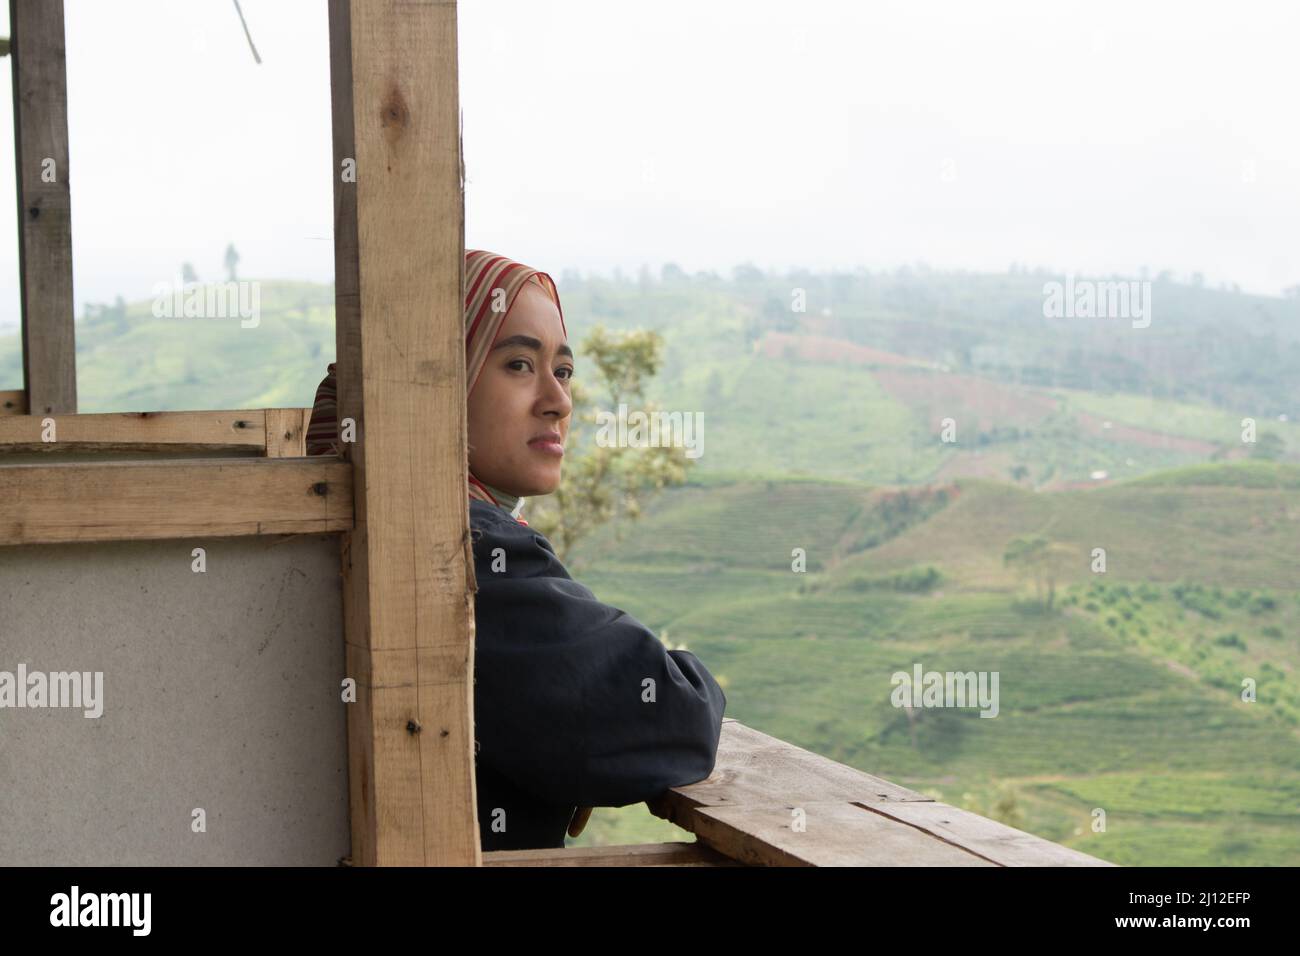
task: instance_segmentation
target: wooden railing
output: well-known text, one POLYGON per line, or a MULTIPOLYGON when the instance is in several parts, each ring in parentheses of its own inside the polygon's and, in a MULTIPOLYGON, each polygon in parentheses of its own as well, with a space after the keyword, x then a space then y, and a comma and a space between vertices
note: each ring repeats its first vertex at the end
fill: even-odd
POLYGON ((731 718, 724 719, 715 771, 704 781, 665 792, 651 807, 654 813, 695 834, 698 842, 585 849, 498 851, 483 854, 484 865, 693 865, 842 866, 1109 866, 1113 864, 944 803, 759 732, 731 718))
POLYGON ((309 408, 282 408, 257 410, 0 416, 0 495, 8 504, 0 513, 0 545, 265 534, 340 532, 353 529, 352 465, 333 457, 303 457, 309 408), (47 441, 47 419, 53 422, 53 441, 47 441), (214 457, 245 450, 243 457, 214 457), (133 460, 110 460, 116 454, 133 460))

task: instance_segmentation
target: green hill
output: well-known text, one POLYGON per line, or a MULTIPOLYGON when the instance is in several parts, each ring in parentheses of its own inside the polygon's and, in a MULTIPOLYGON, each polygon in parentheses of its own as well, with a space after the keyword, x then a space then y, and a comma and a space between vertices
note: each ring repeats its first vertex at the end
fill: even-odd
MULTIPOLYGON (((730 715, 777 737, 1110 860, 1130 864, 1267 865, 1300 863, 1300 691, 1293 677, 1300 654, 1300 593, 1295 580, 1300 512, 1290 488, 1297 468, 1244 462, 1173 474, 1098 490, 1047 494, 981 481, 961 482, 945 499, 932 495, 900 522, 896 493, 874 488, 763 482, 677 489, 663 496, 629 529, 604 529, 580 548, 569 565, 599 596, 700 655, 727 690, 730 715), (971 710, 924 709, 913 722, 890 703, 890 675, 918 662, 927 670, 999 672, 1000 714, 990 721, 971 710), (1054 540, 1105 544, 1110 558, 1105 575, 1089 572, 1086 556, 1049 609, 1001 561, 1008 539, 1045 531, 1054 540), (791 571, 791 549, 807 549, 807 573, 791 571), (1255 680, 1257 702, 1240 700, 1241 680, 1255 680), (1106 833, 1092 832, 1092 809, 1106 810, 1106 833), (890 528, 855 540, 850 528, 890 528), (895 573, 933 567, 934 575, 895 573)), ((676 837, 632 809, 598 809, 583 843, 676 837)))

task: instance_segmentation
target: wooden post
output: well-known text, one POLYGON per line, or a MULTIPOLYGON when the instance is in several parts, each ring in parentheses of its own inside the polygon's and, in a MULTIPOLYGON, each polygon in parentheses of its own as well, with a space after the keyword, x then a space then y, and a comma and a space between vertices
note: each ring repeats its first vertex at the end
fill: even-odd
POLYGON ((18 209, 23 363, 28 415, 76 413, 77 409, 64 24, 63 0, 10 0, 11 44, 18 209))
POLYGON ((458 120, 456 4, 330 0, 331 85, 333 98, 338 412, 340 422, 355 421, 355 441, 343 443, 343 456, 352 463, 355 494, 354 530, 343 535, 344 613, 349 675, 357 680, 357 702, 348 705, 353 861, 357 865, 480 865, 481 857, 476 823, 473 747, 473 565, 468 526, 463 298, 463 205, 458 120))

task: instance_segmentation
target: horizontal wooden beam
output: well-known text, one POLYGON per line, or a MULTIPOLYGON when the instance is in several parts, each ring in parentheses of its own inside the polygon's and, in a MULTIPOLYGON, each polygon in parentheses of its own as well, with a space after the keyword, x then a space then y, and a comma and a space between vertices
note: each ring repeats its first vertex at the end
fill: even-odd
POLYGON ((353 526, 352 467, 332 457, 282 459, 204 459, 152 462, 67 462, 48 464, 0 465, 0 545, 93 541, 349 531, 353 526))
POLYGON ((0 415, 0 452, 126 451, 153 452, 256 449, 270 457, 301 457, 305 455, 305 430, 311 409, 297 408, 50 415, 0 415))
POLYGON ((484 866, 599 866, 739 866, 737 862, 699 842, 670 842, 664 843, 593 847, 568 847, 561 849, 505 850, 484 852, 482 856, 484 866))
POLYGON ((874 866, 928 865, 959 866, 1111 866, 1107 862, 995 821, 936 801, 927 796, 834 761, 748 727, 731 718, 724 718, 715 769, 705 781, 667 791, 649 804, 653 813, 678 825, 727 856, 749 865, 874 866))
POLYGON ((724 718, 714 772, 706 780, 667 792, 675 796, 674 805, 683 807, 745 805, 750 806, 782 805, 797 802, 856 801, 933 801, 931 797, 840 763, 749 727, 732 718, 724 718))
POLYGON ((990 860, 891 819, 877 815, 857 804, 837 801, 821 803, 803 801, 785 805, 761 806, 701 807, 693 816, 696 836, 727 856, 748 865, 793 866, 995 866, 990 860))
POLYGON ((904 824, 1003 866, 1115 866, 1109 862, 1055 843, 965 810, 937 802, 876 804, 865 807, 875 814, 904 824))

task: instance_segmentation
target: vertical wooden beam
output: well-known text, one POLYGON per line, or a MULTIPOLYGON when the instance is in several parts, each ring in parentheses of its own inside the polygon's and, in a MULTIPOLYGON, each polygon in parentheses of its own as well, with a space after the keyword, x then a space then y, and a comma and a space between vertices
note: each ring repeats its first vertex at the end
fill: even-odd
POLYGON ((356 441, 341 446, 354 469, 355 530, 343 536, 344 609, 349 675, 357 679, 358 700, 348 706, 353 862, 360 865, 480 865, 481 859, 476 821, 473 746, 473 566, 468 524, 463 296, 463 198, 459 156, 456 2, 413 3, 399 0, 329 0, 334 137, 337 377, 339 420, 356 422, 356 441))
POLYGON ((310 420, 311 410, 306 408, 276 408, 265 410, 265 457, 306 457, 306 433, 310 420))
POLYGON ((24 381, 29 414, 71 414, 77 410, 65 51, 63 0, 10 0, 11 44, 18 211, 24 381))

